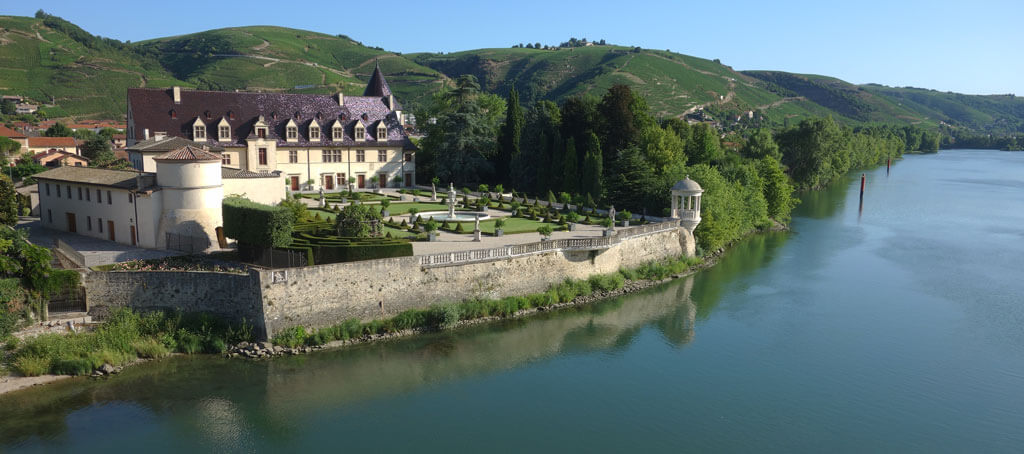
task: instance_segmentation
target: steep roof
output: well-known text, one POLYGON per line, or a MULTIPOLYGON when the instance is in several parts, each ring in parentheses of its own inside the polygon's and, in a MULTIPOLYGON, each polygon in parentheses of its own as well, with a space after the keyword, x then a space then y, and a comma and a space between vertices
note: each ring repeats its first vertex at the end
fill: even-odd
MULTIPOLYGON (((163 153, 179 149, 185 146, 194 146, 198 147, 203 146, 196 142, 180 137, 165 137, 160 139, 153 138, 138 142, 124 150, 146 153, 163 153)), ((208 151, 223 151, 223 147, 211 146, 207 146, 208 151)))
POLYGON ((66 147, 75 148, 77 144, 75 137, 28 137, 28 147, 35 148, 39 148, 48 147, 52 148, 61 147, 66 147))
POLYGON ((221 161, 221 156, 217 154, 209 152, 201 148, 188 145, 178 149, 155 157, 152 159, 159 161, 221 161))
POLYGON ((0 136, 7 137, 13 139, 20 139, 27 137, 23 134, 18 132, 3 125, 0 125, 0 136))
POLYGON ((392 94, 390 89, 379 67, 379 63, 375 62, 375 66, 374 71, 364 91, 363 96, 372 97, 380 97, 382 98, 387 97, 392 94))
POLYGON ((34 178, 38 180, 49 180, 106 186, 124 189, 135 189, 138 172, 130 171, 102 169, 87 167, 64 166, 45 171, 35 175, 34 178))

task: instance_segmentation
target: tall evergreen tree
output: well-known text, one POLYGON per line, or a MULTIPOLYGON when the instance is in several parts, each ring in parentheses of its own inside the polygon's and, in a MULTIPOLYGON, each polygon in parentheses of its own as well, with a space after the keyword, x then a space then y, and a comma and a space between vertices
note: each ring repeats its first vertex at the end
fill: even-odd
POLYGON ((633 109, 635 100, 630 88, 625 85, 615 85, 608 90, 597 107, 601 119, 600 138, 604 153, 605 165, 616 159, 620 151, 633 142, 638 132, 636 127, 633 109))
POLYGON ((595 199, 600 199, 602 195, 603 169, 603 161, 601 148, 598 136, 593 132, 588 135, 584 148, 584 162, 582 174, 580 192, 589 195, 595 199))
POLYGON ((724 155, 720 147, 718 132, 712 127, 705 123, 698 123, 692 127, 690 140, 686 144, 686 152, 689 164, 710 164, 711 162, 720 160, 724 155))
POLYGON ((519 102, 519 94, 513 86, 509 94, 506 113, 506 118, 500 132, 499 143, 500 148, 495 167, 497 181, 508 183, 512 183, 511 171, 512 161, 520 152, 520 144, 522 131, 525 120, 523 112, 519 102))
POLYGON ((567 192, 571 194, 578 194, 579 186, 579 177, 578 166, 579 161, 575 144, 575 139, 569 136, 565 141, 565 151, 563 159, 563 179, 561 187, 562 192, 567 192))

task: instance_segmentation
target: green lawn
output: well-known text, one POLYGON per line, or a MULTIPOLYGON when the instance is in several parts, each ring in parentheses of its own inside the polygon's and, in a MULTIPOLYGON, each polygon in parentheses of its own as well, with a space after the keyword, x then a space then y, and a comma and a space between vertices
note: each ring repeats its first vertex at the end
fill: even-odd
MULTIPOLYGON (((505 217, 506 224, 503 228, 504 234, 529 233, 536 233, 539 226, 548 225, 557 230, 559 226, 554 223, 546 223, 540 220, 535 221, 525 218, 521 218, 505 217)), ((495 219, 488 219, 480 222, 481 232, 489 234, 494 234, 495 219)), ((466 234, 472 233, 474 226, 474 222, 461 222, 462 226, 466 234)), ((449 223, 454 229, 455 223, 449 223)))

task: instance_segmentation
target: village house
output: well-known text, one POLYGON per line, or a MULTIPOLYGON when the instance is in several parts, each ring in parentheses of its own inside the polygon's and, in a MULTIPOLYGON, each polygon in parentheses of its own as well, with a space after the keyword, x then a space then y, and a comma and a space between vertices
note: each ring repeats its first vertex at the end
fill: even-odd
POLYGON ((38 105, 26 103, 20 103, 16 105, 16 114, 20 115, 25 114, 31 114, 35 113, 38 109, 38 105))
POLYGON ((258 174, 278 173, 279 185, 294 191, 323 189, 327 191, 343 190, 350 183, 356 188, 413 186, 416 181, 414 158, 415 148, 404 127, 406 117, 377 66, 361 96, 231 92, 187 90, 176 87, 169 89, 128 89, 127 148, 137 169, 147 170, 146 152, 135 145, 163 137, 187 139, 207 147, 224 149, 220 154, 224 166, 258 174))
POLYGON ((89 160, 82 156, 62 150, 54 149, 48 151, 36 154, 32 156, 33 161, 46 167, 75 166, 79 167, 88 166, 89 160))
POLYGON ((80 154, 78 141, 73 137, 27 137, 27 145, 23 150, 36 154, 48 151, 54 149, 76 154, 80 154))
POLYGON ((10 139, 21 144, 22 149, 27 149, 28 143, 26 135, 7 127, 3 125, 0 125, 0 136, 9 138, 10 139))

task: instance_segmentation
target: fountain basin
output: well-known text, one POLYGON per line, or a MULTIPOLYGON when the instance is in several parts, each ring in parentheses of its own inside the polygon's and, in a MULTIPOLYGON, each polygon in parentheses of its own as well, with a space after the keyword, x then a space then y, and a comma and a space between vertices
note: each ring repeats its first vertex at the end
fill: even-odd
POLYGON ((450 217, 448 211, 432 211, 430 212, 421 212, 416 214, 426 220, 432 217, 436 221, 442 222, 445 221, 468 222, 475 221, 477 214, 480 220, 485 220, 490 219, 490 215, 485 212, 477 211, 456 211, 454 217, 450 217))

